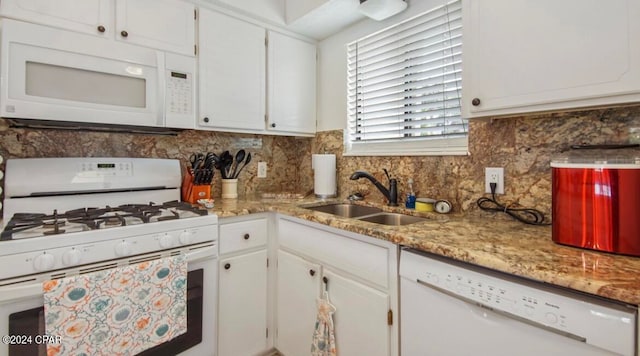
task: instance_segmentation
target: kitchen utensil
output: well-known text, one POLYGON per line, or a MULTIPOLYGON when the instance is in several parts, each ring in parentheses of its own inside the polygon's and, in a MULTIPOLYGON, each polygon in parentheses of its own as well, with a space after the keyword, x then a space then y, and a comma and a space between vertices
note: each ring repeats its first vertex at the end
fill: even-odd
POLYGON ((250 163, 251 159, 252 158, 251 153, 248 153, 243 165, 237 173, 236 173, 234 178, 237 178, 242 170, 250 163))
POLYGON ((204 160, 204 168, 209 169, 213 169, 216 163, 219 159, 217 155, 216 154, 212 152, 208 152, 205 157, 204 160))
POLYGON ((236 179, 237 177, 237 171, 240 164, 244 161, 245 157, 245 151, 244 149, 240 149, 236 154, 235 159, 235 165, 233 171, 232 175, 231 173, 231 178, 236 179))
POLYGON ((225 151, 221 154, 220 159, 220 168, 221 174, 223 179, 227 179, 230 178, 229 175, 229 170, 233 162, 233 157, 227 149, 226 151, 225 151))

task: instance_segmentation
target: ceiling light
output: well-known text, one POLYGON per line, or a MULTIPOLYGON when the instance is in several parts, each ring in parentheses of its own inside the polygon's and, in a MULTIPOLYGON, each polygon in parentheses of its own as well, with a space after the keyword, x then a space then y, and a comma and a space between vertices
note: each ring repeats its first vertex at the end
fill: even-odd
POLYGON ((375 20, 380 21, 397 14, 403 11, 407 7, 407 3, 403 0, 360 0, 359 11, 368 17, 375 20))

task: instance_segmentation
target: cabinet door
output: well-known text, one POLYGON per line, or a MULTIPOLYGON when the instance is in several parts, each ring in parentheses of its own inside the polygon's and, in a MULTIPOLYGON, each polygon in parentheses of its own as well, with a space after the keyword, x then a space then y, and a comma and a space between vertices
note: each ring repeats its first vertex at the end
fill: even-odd
POLYGON ((173 0, 117 0, 116 7, 116 39, 135 44, 183 54, 195 57, 195 6, 185 1, 173 0))
POLYGON ((327 284, 329 299, 336 309, 333 316, 336 339, 336 348, 339 354, 345 356, 357 355, 380 356, 391 354, 390 343, 390 327, 387 322, 388 314, 390 307, 389 298, 387 294, 336 274, 325 268, 323 276, 327 278, 327 284))
POLYGON ((265 29, 213 11, 201 9, 199 25, 200 46, 199 61, 200 87, 200 112, 198 122, 198 126, 249 132, 264 131, 265 101, 265 29))
POLYGON ((281 131, 296 133, 315 133, 316 127, 316 45, 293 38, 269 30, 268 53, 268 130, 281 131))
POLYGON ((266 333, 267 325, 267 253, 265 249, 264 250, 224 259, 220 261, 218 328, 218 347, 220 356, 254 355, 267 350, 267 337, 266 333))
POLYGON ((468 117, 551 110, 637 101, 640 87, 640 16, 640 2, 635 0, 590 1, 572 0, 559 1, 549 0, 486 0, 478 1, 464 0, 463 109, 464 115, 468 117))
POLYGON ((113 24, 113 0, 85 0, 81 1, 73 0, 2 0, 0 3, 0 16, 12 18, 84 33, 107 37, 111 38, 114 31, 113 24))
POLYGON ((311 344, 317 313, 317 306, 316 301, 320 294, 320 283, 321 269, 320 265, 310 262, 289 253, 279 250, 278 254, 277 279, 277 309, 276 321, 277 325, 276 346, 281 353, 288 356, 310 355, 311 344))

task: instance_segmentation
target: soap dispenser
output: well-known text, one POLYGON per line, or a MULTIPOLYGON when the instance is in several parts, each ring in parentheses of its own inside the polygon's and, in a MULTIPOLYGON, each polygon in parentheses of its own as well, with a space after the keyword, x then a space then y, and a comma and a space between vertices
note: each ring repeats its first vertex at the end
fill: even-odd
POLYGON ((416 198, 415 194, 413 190, 413 179, 410 178, 408 181, 408 191, 407 196, 405 202, 405 207, 409 209, 415 209, 416 198))

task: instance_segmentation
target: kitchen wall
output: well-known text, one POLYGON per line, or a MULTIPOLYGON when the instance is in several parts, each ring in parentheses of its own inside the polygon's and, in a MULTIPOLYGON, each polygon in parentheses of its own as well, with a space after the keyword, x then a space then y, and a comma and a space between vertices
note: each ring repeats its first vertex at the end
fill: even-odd
POLYGON ((533 116, 504 118, 487 121, 475 121, 470 122, 469 147, 470 156, 419 157, 342 157, 343 141, 342 132, 346 125, 347 108, 346 81, 346 45, 355 40, 442 4, 442 0, 409 0, 409 9, 384 21, 363 20, 319 42, 317 115, 319 132, 313 142, 313 153, 337 153, 338 187, 339 195, 345 197, 358 190, 368 193, 367 200, 384 201, 383 197, 374 186, 365 180, 355 181, 348 180, 349 174, 358 169, 367 170, 380 180, 386 182, 382 169, 387 168, 393 176, 399 179, 400 196, 403 200, 408 178, 415 180, 414 188, 420 197, 428 197, 453 201, 455 210, 471 211, 477 210, 475 202, 484 192, 484 167, 505 167, 506 195, 498 198, 505 202, 536 208, 549 213, 551 203, 550 160, 553 155, 567 149, 571 144, 627 143, 629 127, 640 127, 640 106, 537 115, 533 116))
MULTIPOLYGON (((475 201, 484 193, 484 167, 505 167, 505 195, 498 198, 501 202, 536 208, 549 214, 551 203, 551 176, 550 161, 553 156, 567 150, 574 144, 628 143, 629 139, 629 128, 640 127, 640 106, 625 107, 512 117, 482 121, 473 119, 470 123, 469 144, 469 156, 344 157, 342 129, 319 132, 313 142, 312 153, 335 153, 337 157, 338 192, 342 198, 356 191, 365 192, 367 200, 383 202, 384 198, 375 187, 366 180, 352 181, 348 178, 352 172, 359 169, 368 171, 385 184, 386 179, 382 169, 387 168, 392 176, 399 179, 400 196, 403 202, 407 187, 407 180, 412 177, 417 196, 450 200, 458 211, 477 210, 475 201)), ((640 150, 631 151, 640 157, 640 150)))
MULTIPOLYGON (((103 156, 161 158, 179 159, 186 163, 190 154, 199 151, 211 151, 218 154, 227 149, 234 153, 243 148, 252 153, 252 161, 243 171, 239 178, 238 190, 240 198, 251 198, 265 192, 280 192, 303 193, 312 188, 307 184, 306 191, 296 183, 301 181, 300 174, 304 173, 299 168, 306 157, 310 157, 311 139, 279 136, 267 136, 188 130, 181 132, 176 136, 146 135, 140 134, 94 132, 76 130, 72 131, 60 130, 10 128, 8 120, 0 119, 0 153, 5 159, 16 158, 59 157, 98 157, 103 156), (256 178, 258 161, 266 161, 268 165, 268 174, 266 179, 256 178)), ((214 177, 213 188, 213 197, 219 197, 221 184, 219 173, 214 177)), ((4 170, 4 164, 0 167, 4 170)))
MULTIPOLYGON (((263 193, 306 193, 313 188, 312 153, 333 153, 337 155, 338 194, 343 198, 356 191, 364 192, 368 201, 384 202, 383 196, 367 180, 353 181, 347 179, 354 170, 361 169, 369 171, 382 182, 387 181, 381 168, 387 168, 393 176, 399 179, 400 198, 404 198, 409 177, 413 179, 418 196, 451 200, 455 210, 476 211, 475 200, 483 194, 484 167, 505 167, 506 195, 499 197, 502 201, 540 209, 547 214, 550 210, 551 199, 550 170, 549 163, 552 156, 566 150, 573 144, 625 143, 629 141, 629 128, 640 127, 640 106, 624 107, 506 118, 484 121, 472 120, 470 124, 469 156, 342 157, 343 147, 342 130, 320 131, 315 138, 298 138, 278 136, 264 136, 188 130, 173 136, 11 128, 6 120, 0 119, 0 153, 4 158, 117 156, 173 158, 185 161, 193 151, 211 151, 219 153, 226 149, 236 152, 239 148, 247 148, 253 157, 252 162, 242 173, 238 187, 241 199, 258 197, 263 193), (257 179, 257 164, 260 160, 268 162, 268 179, 257 179)), ((213 184, 213 197, 220 197, 220 178, 218 173, 213 184)))

